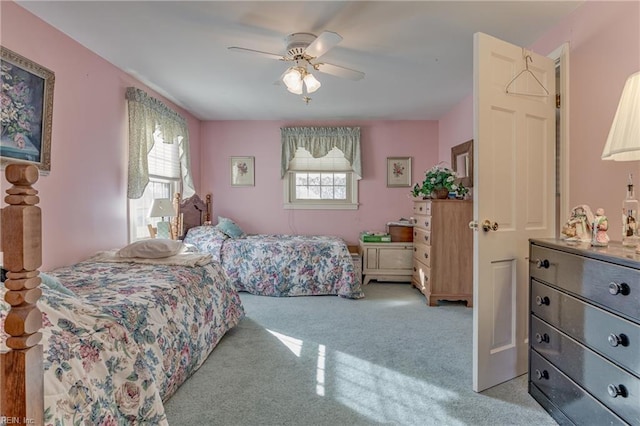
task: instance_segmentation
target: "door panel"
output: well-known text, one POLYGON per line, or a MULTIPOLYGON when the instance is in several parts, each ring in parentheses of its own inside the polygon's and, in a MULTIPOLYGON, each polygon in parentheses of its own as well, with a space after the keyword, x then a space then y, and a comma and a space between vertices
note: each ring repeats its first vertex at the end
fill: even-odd
POLYGON ((540 81, 551 95, 555 93, 554 62, 549 59, 482 33, 474 35, 474 220, 481 224, 486 220, 497 224, 495 230, 483 231, 481 225, 474 235, 474 323, 473 386, 475 391, 480 391, 525 373, 527 368, 528 268, 528 239, 554 236, 555 219, 554 210, 555 159, 554 155, 555 105, 553 96, 544 96, 544 90, 536 80, 540 81), (512 79, 525 69, 527 61, 530 72, 525 71, 511 84, 512 79))

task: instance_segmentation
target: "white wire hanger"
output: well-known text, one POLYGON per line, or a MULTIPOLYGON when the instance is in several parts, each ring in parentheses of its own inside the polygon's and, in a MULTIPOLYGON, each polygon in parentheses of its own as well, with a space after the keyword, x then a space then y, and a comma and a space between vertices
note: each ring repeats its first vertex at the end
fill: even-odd
POLYGON ((524 50, 523 54, 525 62, 525 68, 521 71, 507 84, 505 89, 506 93, 511 94, 523 95, 530 96, 539 96, 544 97, 549 96, 549 92, 546 88, 529 68, 529 62, 533 62, 532 56, 528 54, 524 55, 524 50), (546 93, 532 93, 522 92, 510 91, 510 86, 524 73, 530 74, 538 84, 544 91, 546 93))

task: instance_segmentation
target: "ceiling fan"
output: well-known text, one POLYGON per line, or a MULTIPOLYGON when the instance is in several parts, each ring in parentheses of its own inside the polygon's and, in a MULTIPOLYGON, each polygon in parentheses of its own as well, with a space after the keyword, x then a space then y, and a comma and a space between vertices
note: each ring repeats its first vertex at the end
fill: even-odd
POLYGON ((304 94, 303 99, 307 103, 312 99, 306 95, 316 91, 322 85, 312 74, 309 69, 352 80, 359 80, 364 78, 365 73, 352 69, 319 61, 317 59, 339 43, 343 38, 335 32, 325 31, 318 36, 310 33, 292 33, 285 38, 287 52, 287 56, 240 47, 229 47, 228 49, 233 51, 254 54, 286 62, 292 62, 296 64, 290 67, 282 74, 281 79, 289 91, 295 94, 304 94))

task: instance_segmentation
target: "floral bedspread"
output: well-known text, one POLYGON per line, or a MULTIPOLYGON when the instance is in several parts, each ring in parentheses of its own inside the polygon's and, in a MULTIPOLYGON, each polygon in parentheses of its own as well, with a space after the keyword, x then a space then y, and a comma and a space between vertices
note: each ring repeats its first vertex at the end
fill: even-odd
MULTIPOLYGON (((238 294, 217 263, 195 268, 186 267, 113 263, 92 263, 88 261, 69 267, 62 268, 49 273, 75 294, 70 295, 42 285, 43 295, 38 304, 44 319, 43 339, 45 380, 45 425, 66 425, 167 424, 163 404, 191 374, 198 369, 225 333, 245 315, 238 294)), ((0 326, 2 326, 9 306, 0 302, 0 326)))
POLYGON ((238 290, 260 295, 279 296, 338 295, 349 298, 363 298, 360 279, 356 275, 355 269, 347 247, 342 239, 329 236, 273 235, 264 234, 236 238, 229 238, 214 226, 202 226, 189 229, 184 242, 195 246, 197 250, 209 253, 222 264, 231 281, 238 290))

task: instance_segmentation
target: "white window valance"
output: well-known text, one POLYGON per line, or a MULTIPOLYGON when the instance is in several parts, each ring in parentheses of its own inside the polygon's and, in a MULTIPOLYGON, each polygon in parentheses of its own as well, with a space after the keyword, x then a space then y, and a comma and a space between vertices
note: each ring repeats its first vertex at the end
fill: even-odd
POLYGON ((145 91, 129 86, 126 91, 126 98, 128 102, 129 128, 128 198, 137 199, 141 197, 149 181, 149 172, 148 155, 153 147, 159 131, 163 142, 168 144, 179 143, 180 171, 182 183, 182 196, 186 198, 192 196, 195 191, 190 169, 190 160, 188 127, 185 119, 180 115, 168 107, 160 100, 150 97, 145 91))
POLYGON ((343 152, 344 156, 351 165, 352 169, 357 176, 357 179, 361 179, 362 175, 360 140, 360 127, 286 127, 281 129, 281 142, 282 146, 281 165, 281 177, 284 177, 289 168, 289 163, 294 157, 296 152, 299 147, 303 148, 309 152, 315 158, 325 157, 334 147, 343 152))

